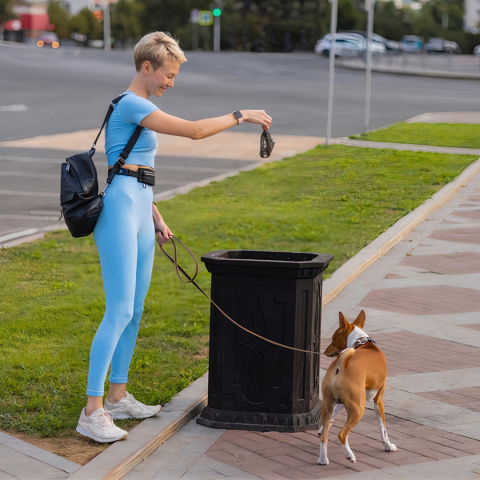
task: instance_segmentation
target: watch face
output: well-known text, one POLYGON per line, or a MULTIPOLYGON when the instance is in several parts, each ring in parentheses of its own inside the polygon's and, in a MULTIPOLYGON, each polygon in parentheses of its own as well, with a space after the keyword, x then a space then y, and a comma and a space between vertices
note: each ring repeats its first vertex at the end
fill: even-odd
POLYGON ((240 111, 236 111, 232 114, 238 119, 239 119, 243 118, 242 113, 241 115, 240 111))

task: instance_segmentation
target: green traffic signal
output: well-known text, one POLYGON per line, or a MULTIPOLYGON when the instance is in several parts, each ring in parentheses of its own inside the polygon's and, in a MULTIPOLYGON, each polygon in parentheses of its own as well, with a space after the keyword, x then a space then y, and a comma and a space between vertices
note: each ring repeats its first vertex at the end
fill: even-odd
POLYGON ((213 15, 216 17, 220 17, 221 15, 221 10, 220 8, 217 8, 213 9, 213 15))

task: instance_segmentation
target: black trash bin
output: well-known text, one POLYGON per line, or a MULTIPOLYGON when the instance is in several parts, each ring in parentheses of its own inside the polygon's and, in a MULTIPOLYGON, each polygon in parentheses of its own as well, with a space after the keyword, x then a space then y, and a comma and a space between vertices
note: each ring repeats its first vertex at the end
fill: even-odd
MULTIPOLYGON (((263 431, 295 432, 313 428, 318 424, 320 411, 319 388, 319 355, 290 350, 272 344, 250 334, 232 323, 212 305, 211 309, 208 404, 196 421, 203 425, 216 428, 230 428, 263 431)), ((208 271, 212 273, 211 295, 214 302, 243 327, 273 341, 300 349, 319 352, 321 332, 322 281, 324 271, 332 259, 332 255, 311 253, 234 250, 217 250, 201 257, 208 271)))

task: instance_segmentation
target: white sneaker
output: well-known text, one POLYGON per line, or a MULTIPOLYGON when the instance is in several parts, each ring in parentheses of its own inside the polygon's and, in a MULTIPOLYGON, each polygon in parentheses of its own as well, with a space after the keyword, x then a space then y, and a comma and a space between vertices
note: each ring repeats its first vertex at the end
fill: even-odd
POLYGON ((98 408, 88 417, 85 412, 87 410, 84 408, 81 413, 79 421, 76 430, 77 432, 98 442, 103 443, 108 443, 117 441, 126 438, 128 434, 128 432, 121 429, 114 424, 111 415, 102 408, 98 408))
POLYGON ((124 419, 131 418, 142 419, 151 417, 159 413, 161 409, 161 405, 152 406, 148 406, 136 400, 133 396, 127 392, 126 397, 122 398, 119 402, 112 404, 105 400, 105 410, 111 415, 113 419, 124 419))

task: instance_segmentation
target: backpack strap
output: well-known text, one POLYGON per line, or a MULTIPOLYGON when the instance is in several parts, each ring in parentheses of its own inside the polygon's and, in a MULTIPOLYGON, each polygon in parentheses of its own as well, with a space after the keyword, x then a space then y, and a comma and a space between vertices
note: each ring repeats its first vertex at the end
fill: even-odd
POLYGON ((109 186, 112 181, 114 176, 118 173, 125 163, 125 159, 126 160, 137 141, 144 128, 144 127, 138 125, 129 140, 127 144, 119 156, 115 164, 109 171, 106 182, 109 186))
POLYGON ((96 150, 96 144, 100 136, 102 131, 110 117, 113 112, 114 109, 117 104, 126 94, 122 94, 114 99, 109 106, 108 110, 105 117, 101 127, 97 135, 89 152, 90 156, 93 156, 96 150))

